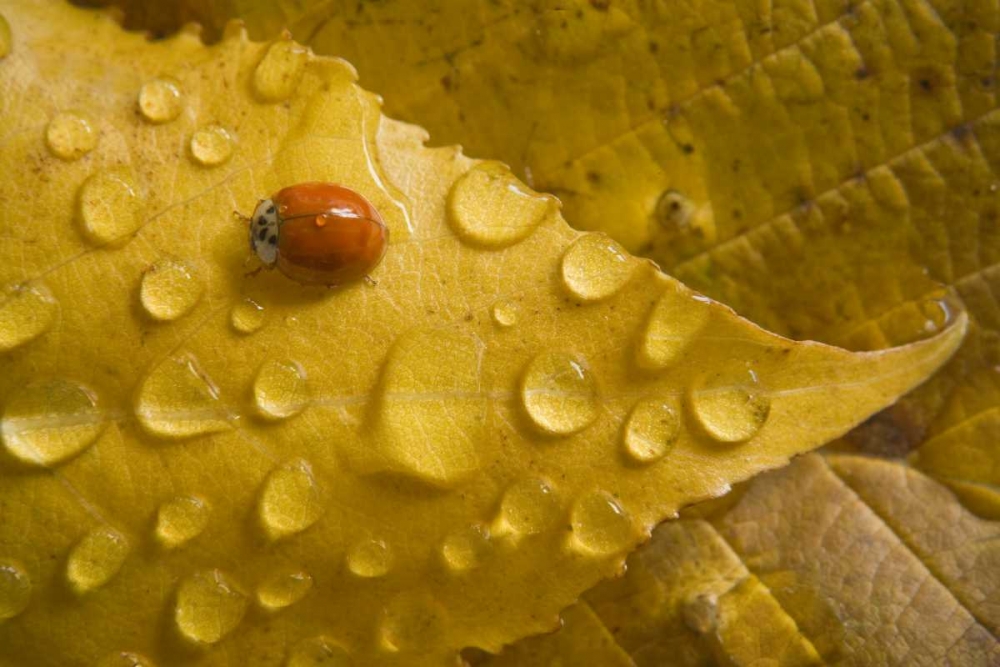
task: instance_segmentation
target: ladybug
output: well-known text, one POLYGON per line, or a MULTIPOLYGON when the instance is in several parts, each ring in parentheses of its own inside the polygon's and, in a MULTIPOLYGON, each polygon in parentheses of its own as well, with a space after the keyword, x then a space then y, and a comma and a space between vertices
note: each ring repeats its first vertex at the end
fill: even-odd
POLYGON ((249 221, 250 247, 266 268, 277 268, 286 276, 302 284, 313 285, 340 286, 363 278, 373 283, 369 275, 380 263, 387 249, 389 232, 379 213, 370 202, 357 192, 339 185, 321 182, 307 182, 283 188, 271 197, 260 201, 249 221))

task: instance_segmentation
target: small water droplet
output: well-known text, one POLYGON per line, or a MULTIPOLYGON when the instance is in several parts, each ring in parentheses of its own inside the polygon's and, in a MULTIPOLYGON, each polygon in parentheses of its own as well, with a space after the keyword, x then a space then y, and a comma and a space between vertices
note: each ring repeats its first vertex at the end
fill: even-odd
POLYGON ((258 588, 256 592, 258 602, 262 607, 274 611, 286 608, 302 600, 313 586, 313 579, 309 574, 303 571, 283 571, 269 576, 258 588))
POLYGON ((448 199, 448 216, 456 234, 467 242, 493 248, 499 248, 511 245, 525 239, 550 214, 556 210, 556 201, 551 197, 535 193, 517 180, 506 165, 496 162, 482 162, 458 179, 452 187, 448 199))
POLYGON ((744 442, 755 436, 766 423, 770 409, 770 397, 761 387, 756 375, 751 369, 739 372, 721 373, 706 376, 691 389, 690 404, 694 416, 708 435, 718 441, 728 443, 744 442))
POLYGON ((521 397, 528 415, 539 430, 549 435, 566 436, 577 432, 587 427, 596 419, 598 412, 598 397, 596 383, 584 360, 577 356, 560 352, 542 352, 529 363, 522 381, 521 397))
POLYGON ((296 415, 304 409, 310 400, 305 371, 297 362, 286 360, 268 360, 261 365, 254 382, 253 391, 255 404, 260 415, 270 419, 283 419, 296 415))
POLYGON ((920 309, 925 319, 924 326, 925 333, 930 334, 935 334, 945 329, 952 323, 954 316, 951 305, 947 299, 942 298, 940 299, 930 299, 923 301, 920 305, 920 309))
POLYGON ((130 549, 128 542, 122 534, 107 526, 99 526, 88 533, 72 548, 67 563, 67 579, 77 593, 84 594, 104 586, 118 573, 125 561, 130 549))
POLYGON ((631 412, 625 427, 623 442, 627 453, 635 460, 641 463, 651 463, 663 458, 673 447, 680 431, 680 421, 678 413, 667 400, 660 398, 647 398, 637 403, 631 412))
POLYGON ((584 302, 596 302, 610 297, 622 289, 630 280, 637 265, 636 261, 617 243, 602 233, 592 233, 581 236, 569 247, 562 258, 562 278, 565 287, 570 294, 584 302))
POLYGON ((0 14, 0 59, 4 58, 11 53, 13 41, 11 29, 8 22, 4 16, 0 14))
POLYGON ((264 325, 266 318, 266 312, 260 304, 248 297, 243 299, 233 306, 230 315, 230 322, 233 328, 238 332, 244 334, 250 334, 256 332, 264 325))
POLYGON ((655 216, 658 223, 668 232, 679 233, 686 231, 694 211, 694 207, 691 201, 676 190, 671 189, 663 192, 656 205, 655 216))
POLYGON ((106 656, 98 663, 98 667, 155 667, 155 663, 145 656, 134 652, 126 651, 118 651, 106 656))
POLYGON ((81 186, 78 202, 80 219, 84 233, 91 242, 98 244, 111 244, 124 242, 137 231, 141 223, 140 213, 140 203, 132 176, 125 169, 110 169, 92 174, 81 186))
POLYGON ((512 327, 517 323, 519 315, 519 308, 516 302, 509 300, 503 300, 494 304, 491 310, 491 314, 494 322, 499 326, 504 327, 512 327))
POLYGON ((205 166, 216 166, 224 163, 231 157, 234 146, 233 136, 224 128, 215 124, 196 130, 191 139, 190 146, 191 155, 196 161, 205 166))
POLYGON ((205 287, 191 268, 181 261, 166 260, 151 266, 143 275, 140 288, 140 301, 143 307, 152 318, 161 321, 168 321, 177 319, 191 311, 201 298, 205 287))
POLYGON ((587 494, 577 500, 570 515, 573 535, 577 544, 587 551, 597 554, 606 555, 624 550, 635 536, 630 517, 610 494, 600 491, 587 494))
POLYGON ((682 604, 682 617, 687 627, 699 634, 705 634, 714 630, 717 624, 718 618, 717 598, 715 594, 708 593, 696 595, 682 604))
POLYGON ((319 490, 310 465, 305 461, 300 459, 291 461, 272 471, 265 481, 259 504, 259 515, 262 525, 272 539, 277 540, 301 532, 316 522, 321 516, 323 509, 319 490))
POLYGON ((454 572, 463 572, 471 570, 481 565, 491 552, 492 546, 489 530, 485 526, 474 525, 451 532, 444 540, 441 547, 441 554, 444 564, 454 572))
POLYGON ((365 539, 353 545, 347 556, 347 564, 350 571, 357 576, 367 578, 374 578, 384 576, 392 567, 392 552, 386 543, 380 540, 365 539))
POLYGON ((636 360, 639 366, 651 370, 660 370, 677 361, 685 350, 700 333, 709 320, 711 309, 696 299, 692 302, 692 295, 684 293, 680 287, 668 286, 666 291, 656 303, 642 332, 636 352, 636 360))
POLYGON ((34 339, 49 329, 54 319, 58 303, 46 286, 38 282, 33 283, 9 285, 4 288, 0 294, 0 352, 7 351, 34 339))
POLYGON ((196 496, 178 496, 160 506, 158 510, 155 531, 156 538, 164 547, 171 549, 182 546, 202 533, 208 525, 211 512, 207 502, 196 496))
POLYGON ((406 592, 396 597, 385 608, 380 629, 380 638, 383 648, 391 652, 414 651, 435 645, 444 634, 447 624, 447 615, 443 606, 427 594, 406 592))
POLYGON ((248 606, 248 597, 228 575, 218 570, 201 571, 183 581, 178 590, 174 614, 176 626, 183 636, 195 642, 207 644, 214 644, 231 632, 240 624, 248 606))
POLYGON ((143 382, 137 394, 135 411, 138 419, 148 432, 162 437, 181 438, 228 430, 231 426, 228 414, 220 404, 218 389, 200 367, 193 355, 183 353, 166 359, 154 368, 143 382))
POLYGON ((299 641, 288 655, 285 667, 350 667, 355 664, 347 650, 331 639, 321 636, 299 641))
POLYGON ((98 142, 98 135, 86 119, 73 113, 63 112, 58 114, 49 122, 46 132, 47 145, 54 155, 68 161, 78 159, 95 148, 98 142))
POLYGON ((179 84, 173 81, 165 79, 156 79, 145 84, 141 87, 138 98, 139 109, 144 117, 149 121, 155 123, 164 123, 177 118, 183 108, 183 97, 179 84))
POLYGON ((552 527, 560 517, 562 510, 557 496, 546 482, 532 478, 525 478, 514 483, 505 490, 501 503, 498 523, 495 528, 499 534, 511 532, 523 535, 538 534, 552 527))
POLYGON ((94 443, 105 427, 107 417, 97 405, 96 396, 87 388, 75 383, 63 380, 52 380, 27 386, 15 394, 4 409, 0 424, 3 443, 10 454, 22 461, 41 466, 52 466, 75 456, 94 443))
POLYGON ((257 97, 263 102, 275 102, 287 99, 294 93, 298 85, 309 57, 309 49, 292 40, 284 39, 272 44, 254 72, 254 87, 257 97))
POLYGON ((29 604, 32 592, 32 585, 29 575, 20 564, 10 559, 0 558, 0 621, 19 615, 29 604))

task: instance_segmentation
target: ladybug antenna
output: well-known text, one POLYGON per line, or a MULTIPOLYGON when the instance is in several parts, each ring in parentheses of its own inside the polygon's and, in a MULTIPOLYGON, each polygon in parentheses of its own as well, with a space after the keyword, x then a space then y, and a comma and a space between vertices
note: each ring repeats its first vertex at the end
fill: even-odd
POLYGON ((243 214, 238 211, 234 210, 232 214, 235 221, 245 224, 249 224, 250 220, 250 217, 243 214))

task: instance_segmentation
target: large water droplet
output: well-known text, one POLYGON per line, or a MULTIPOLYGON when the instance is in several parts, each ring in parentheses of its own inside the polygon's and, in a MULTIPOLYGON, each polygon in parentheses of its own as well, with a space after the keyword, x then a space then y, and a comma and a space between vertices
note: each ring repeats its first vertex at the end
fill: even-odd
POLYGON ((768 419, 770 408, 770 396, 763 390, 755 373, 751 369, 734 372, 726 372, 707 375, 691 389, 690 404, 694 416, 707 434, 717 441, 728 443, 737 443, 747 441, 757 434, 768 419))
POLYGON ((372 578, 384 576, 392 567, 392 552, 386 543, 380 540, 365 539, 352 546, 347 556, 347 564, 350 571, 359 577, 372 578))
POLYGON ((562 512, 558 498, 549 485, 540 479, 526 478, 514 483, 505 490, 501 503, 498 523, 494 529, 501 534, 511 532, 524 535, 538 534, 552 527, 559 518, 562 512))
POLYGON ((46 382, 30 385, 14 395, 5 408, 0 423, 0 434, 7 451, 22 461, 43 466, 55 465, 79 453, 94 443, 105 427, 107 417, 97 406, 96 396, 88 389, 78 384, 63 380, 52 380, 46 382))
POLYGON ((202 499, 196 496, 178 496, 160 506, 158 510, 155 531, 156 538, 165 548, 172 549, 182 546, 202 533, 208 525, 211 513, 208 504, 202 499))
POLYGON ((183 97, 179 86, 176 82, 165 79, 156 79, 145 84, 141 87, 138 98, 139 109, 144 117, 149 121, 155 123, 163 123, 175 119, 183 109, 183 97))
POLYGON ((267 360, 259 369, 253 385, 253 396, 259 414, 269 419, 284 419, 295 415, 302 411, 310 400, 305 371, 297 362, 286 360, 267 360))
POLYGON ((258 303, 249 297, 243 299, 234 305, 230 313, 230 322, 233 328, 238 332, 244 334, 250 334, 256 332, 264 325, 266 318, 266 313, 263 307, 258 303))
POLYGON ((234 146, 233 136, 224 128, 216 125, 210 125, 196 131, 192 136, 190 143, 191 156, 199 163, 205 166, 216 166, 224 163, 231 157, 234 146))
POLYGON ((13 42, 11 29, 8 22, 4 16, 0 14, 0 59, 5 58, 11 52, 13 42))
POLYGON ((152 318, 162 321, 168 321, 177 319, 189 312, 200 301, 204 288, 191 267, 181 261, 165 260, 150 267, 143 275, 140 288, 140 301, 143 307, 152 318))
POLYGON ((0 352, 7 351, 34 339, 49 329, 54 319, 58 303, 43 283, 36 283, 11 285, 4 288, 0 294, 0 352))
POLYGON ((309 57, 309 50, 295 41, 286 39, 272 44, 254 72, 253 84, 257 97, 263 102, 274 102, 287 99, 294 93, 298 85, 309 57))
POLYGON ((623 442, 627 453, 635 460, 641 463, 651 463, 664 457, 674 446, 680 430, 680 421, 677 410, 665 399, 653 397, 645 399, 637 403, 630 414, 625 427, 623 442))
POLYGON ((564 436, 578 432, 592 423, 598 414, 598 397, 596 384, 585 362, 581 357, 561 352, 542 352, 529 363, 522 380, 521 397, 528 415, 539 430, 549 435, 564 436))
POLYGON ((218 570, 200 571, 183 581, 178 590, 174 615, 176 626, 183 636, 198 643, 214 644, 231 632, 240 624, 248 605, 248 597, 228 575, 218 570))
POLYGON ((83 231, 89 240, 97 244, 105 244, 122 243, 138 230, 141 223, 139 198, 133 178, 129 172, 123 169, 110 169, 92 174, 82 185, 79 195, 79 214, 83 231))
POLYGON ((493 320, 497 325, 505 328, 514 326, 517 322, 519 315, 519 308, 516 302, 509 300, 502 300, 492 305, 491 313, 493 320))
POLYGON ((481 565, 491 552, 492 545, 489 532, 485 526, 473 525, 452 532, 445 538, 441 546, 441 554, 444 564, 451 570, 457 572, 463 572, 471 570, 481 565))
POLYGON ((482 162, 457 180, 450 191, 448 202, 448 217, 456 234, 466 241, 474 244, 495 248, 508 246, 524 239, 550 214, 556 210, 556 201, 551 197, 535 193, 517 180, 506 165, 495 162, 482 162))
POLYGON ((28 606, 32 592, 32 584, 29 576, 20 564, 10 559, 0 558, 0 622, 18 615, 28 606))
POLYGON ((605 555, 624 550, 635 537, 631 519, 612 496, 604 492, 592 492, 578 499, 573 508, 571 515, 572 531, 577 544, 585 550, 596 554, 605 555))
POLYGON ((438 642, 446 630, 447 620, 446 612, 442 605, 425 593, 403 593, 392 600, 385 608, 379 634, 382 646, 390 652, 413 651, 432 646, 438 642))
POLYGON ((98 135, 87 120, 73 113, 65 112, 56 115, 49 123, 46 130, 46 141, 49 148, 54 155, 65 160, 74 160, 78 159, 95 148, 98 142, 98 135))
POLYGON ((258 587, 256 593, 258 602, 262 607, 274 611, 286 608, 302 600, 313 586, 313 579, 309 574, 303 571, 283 571, 271 575, 258 587))
POLYGON ((90 531, 71 550, 67 563, 67 579, 75 591, 82 594, 92 591, 108 583, 119 571, 128 555, 130 548, 127 540, 122 534, 107 526, 101 526, 90 531))
POLYGON ((569 293, 584 302, 595 302, 608 298, 622 289, 630 280, 637 265, 636 261, 617 243, 604 234, 594 233, 582 236, 569 247, 563 256, 562 263, 562 277, 564 285, 569 293))
POLYGON ((97 665, 97 667, 155 667, 155 663, 146 656, 130 651, 117 651, 104 657, 97 665))
POLYGON ((135 412, 141 424, 152 434, 172 438, 181 438, 221 431, 232 428, 228 414, 220 404, 218 390, 191 354, 181 354, 165 360, 155 367, 143 382, 137 395, 135 412))
POLYGON ((668 285, 667 289, 653 308, 639 341, 636 360, 639 366, 652 370, 660 370, 678 361, 686 349, 702 330, 710 318, 710 306, 683 292, 679 286, 668 285))
POLYGON ((288 657, 284 667, 350 667, 355 664, 348 651, 333 640, 325 637, 320 636, 301 641, 294 646, 288 657))
POLYGON ((321 496, 310 465, 305 461, 300 459, 291 461, 272 471, 265 481, 259 503, 259 515, 262 526, 271 538, 277 540, 300 532, 309 527, 319 519, 323 511, 321 496))

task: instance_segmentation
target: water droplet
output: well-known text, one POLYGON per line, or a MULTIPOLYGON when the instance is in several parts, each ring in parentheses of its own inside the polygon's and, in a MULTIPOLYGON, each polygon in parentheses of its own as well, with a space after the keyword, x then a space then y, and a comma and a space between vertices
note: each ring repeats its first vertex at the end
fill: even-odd
POLYGON ((392 554, 390 549, 382 540, 366 539, 354 544, 347 556, 347 564, 350 571, 359 577, 372 578, 384 576, 392 567, 392 554))
POLYGON ((98 142, 98 135, 86 119, 75 114, 67 112, 57 114, 49 123, 46 132, 47 145, 54 155, 65 160, 74 160, 78 159, 95 148, 98 142))
POLYGON ((304 369, 297 362, 285 360, 268 360, 259 368, 253 387, 254 400, 258 411, 262 416, 272 419, 283 419, 296 415, 304 409, 310 400, 304 369))
POLYGON ((272 44, 254 72, 254 88, 259 100, 266 102, 275 102, 287 99, 295 92, 309 57, 309 50, 295 41, 285 39, 272 44))
POLYGON ((155 667, 155 663, 147 657, 137 653, 126 651, 120 651, 111 654, 102 659, 98 664, 98 667, 155 667))
POLYGON ((309 574, 303 571, 285 571, 272 575, 259 586, 256 593, 258 602, 262 607, 274 611, 288 607, 302 600, 313 586, 313 579, 309 574))
POLYGON ((562 277, 564 285, 570 294, 585 302, 596 302, 610 297, 622 289, 630 280, 637 265, 636 261, 617 243, 605 235, 597 232, 581 236, 569 247, 562 258, 562 277))
POLYGON ((22 461, 42 466, 52 466, 76 455, 94 443, 105 427, 106 415, 98 408, 96 397, 90 390, 78 384, 63 380, 52 380, 30 385, 15 394, 5 408, 0 423, 3 444, 12 455, 22 461))
POLYGON ((201 164, 207 166, 216 166, 224 163, 231 157, 234 146, 233 136, 224 128, 213 124, 195 131, 190 142, 190 149, 192 157, 201 164))
POLYGON ((556 210, 556 200, 551 197, 535 193, 517 180, 506 165, 496 162, 484 162, 477 165, 457 180, 450 191, 448 202, 449 219, 456 234, 467 242, 493 248, 501 248, 518 242, 530 235, 545 217, 556 210))
POLYGON ((691 201, 676 190, 671 189, 664 192, 660 197, 656 205, 655 216, 659 224, 666 230, 670 232, 684 232, 689 224, 694 211, 694 207, 691 201))
POLYGON ((199 572, 184 580, 179 587, 174 614, 175 623, 183 636, 195 642, 210 644, 216 643, 236 628, 242 620, 248 605, 248 597, 229 576, 218 570, 199 572))
POLYGON ((636 358, 638 365, 649 370, 660 370, 676 362, 691 343, 700 333, 709 320, 711 309, 678 286, 670 285, 653 308, 639 341, 636 358))
POLYGON ((250 334, 256 332, 264 325, 266 318, 266 313, 263 307, 251 298, 245 298, 233 306, 230 315, 230 322, 233 328, 238 332, 244 334, 250 334))
POLYGON ((290 653, 284 667, 351 667, 354 663, 347 650, 329 638, 321 636, 303 640, 296 644, 290 653))
POLYGON ((77 593, 84 594, 94 590, 108 583, 119 571, 128 555, 130 548, 127 540, 122 534, 107 526, 100 526, 87 533, 71 550, 67 563, 67 577, 72 587, 77 593))
POLYGON ((708 435, 721 442, 737 443, 749 440, 763 427, 769 415, 770 397, 760 386, 757 376, 751 369, 740 372, 709 375, 691 389, 690 404, 694 416, 708 435))
POLYGON ((633 459, 641 463, 651 463, 664 457, 674 446, 680 430, 680 420, 677 412, 667 400, 660 398, 648 398, 637 403, 633 409, 626 424, 624 434, 624 445, 627 452, 633 459))
POLYGON ((395 597, 385 608, 379 634, 382 645, 386 650, 395 652, 417 650, 435 645, 446 631, 447 615, 442 605, 425 593, 412 593, 408 592, 395 597))
POLYGON ((0 59, 4 58, 11 53, 13 43, 11 30, 8 22, 4 16, 0 14, 0 59))
POLYGON ((491 314, 494 322, 499 326, 504 327, 512 327, 517 323, 519 315, 519 309, 516 302, 509 300, 503 300, 494 304, 491 310, 491 314))
POLYGON ((630 518, 610 494, 598 491, 590 493, 578 499, 573 508, 571 516, 571 525, 576 542, 584 549, 597 554, 606 555, 624 550, 635 536, 630 518))
POLYGON ((182 354, 168 358, 155 367, 142 383, 137 395, 135 412, 140 423, 152 434, 164 437, 181 438, 231 429, 230 417, 220 404, 218 390, 210 379, 201 369, 196 359, 191 354, 182 354))
POLYGON ((34 339, 49 329, 54 319, 58 303, 45 285, 37 283, 10 285, 5 287, 0 295, 0 352, 7 351, 34 339))
POLYGON ((140 205, 132 175, 121 169, 111 169, 93 174, 82 184, 79 196, 80 218, 83 230, 88 239, 97 244, 110 244, 123 242, 138 230, 141 220, 139 213, 140 205))
POLYGON ((920 310, 925 319, 924 322, 924 332, 928 334, 934 334, 943 330, 953 322, 954 316, 951 305, 947 299, 929 299, 924 301, 920 305, 920 310))
POLYGON ((457 572, 464 572, 480 566, 490 553, 492 546, 488 529, 484 526, 474 525, 450 533, 443 542, 441 548, 441 554, 443 561, 448 568, 457 572))
POLYGON ((718 620, 718 603, 716 595, 709 593, 696 595, 682 604, 682 618, 689 629, 700 634, 705 634, 714 630, 718 620))
POLYGON ((165 123, 178 117, 183 108, 183 97, 179 85, 174 81, 163 79, 156 79, 143 85, 140 90, 138 100, 140 111, 147 120, 154 123, 165 123))
POLYGON ((509 532, 526 535, 538 534, 552 527, 559 518, 562 512, 558 498, 549 485, 540 479, 526 478, 514 483, 506 489, 502 498, 498 524, 495 529, 501 534, 509 532))
POLYGON ((160 506, 158 510, 155 532, 157 540, 164 546, 170 549, 182 546, 202 533, 208 525, 211 513, 208 504, 200 498, 195 496, 178 496, 160 506))
POLYGON ((577 356, 560 352, 543 352, 535 357, 528 365, 522 383, 521 395, 524 407, 536 427, 544 433, 559 436, 566 436, 584 429, 596 419, 598 412, 598 397, 596 384, 584 360, 577 356))
POLYGON ((277 540, 300 532, 309 527, 319 519, 323 510, 320 493, 310 465, 306 461, 299 459, 287 463, 271 472, 265 481, 259 504, 259 514, 262 525, 272 539, 277 540))
POLYGON ((175 320, 191 311, 202 297, 204 287, 192 269, 185 263, 172 260, 165 260, 150 267, 143 275, 140 288, 140 301, 143 307, 152 318, 161 321, 175 320))
POLYGON ((0 558, 0 621, 19 615, 29 604, 32 592, 32 584, 29 576, 20 564, 10 559, 0 558))

